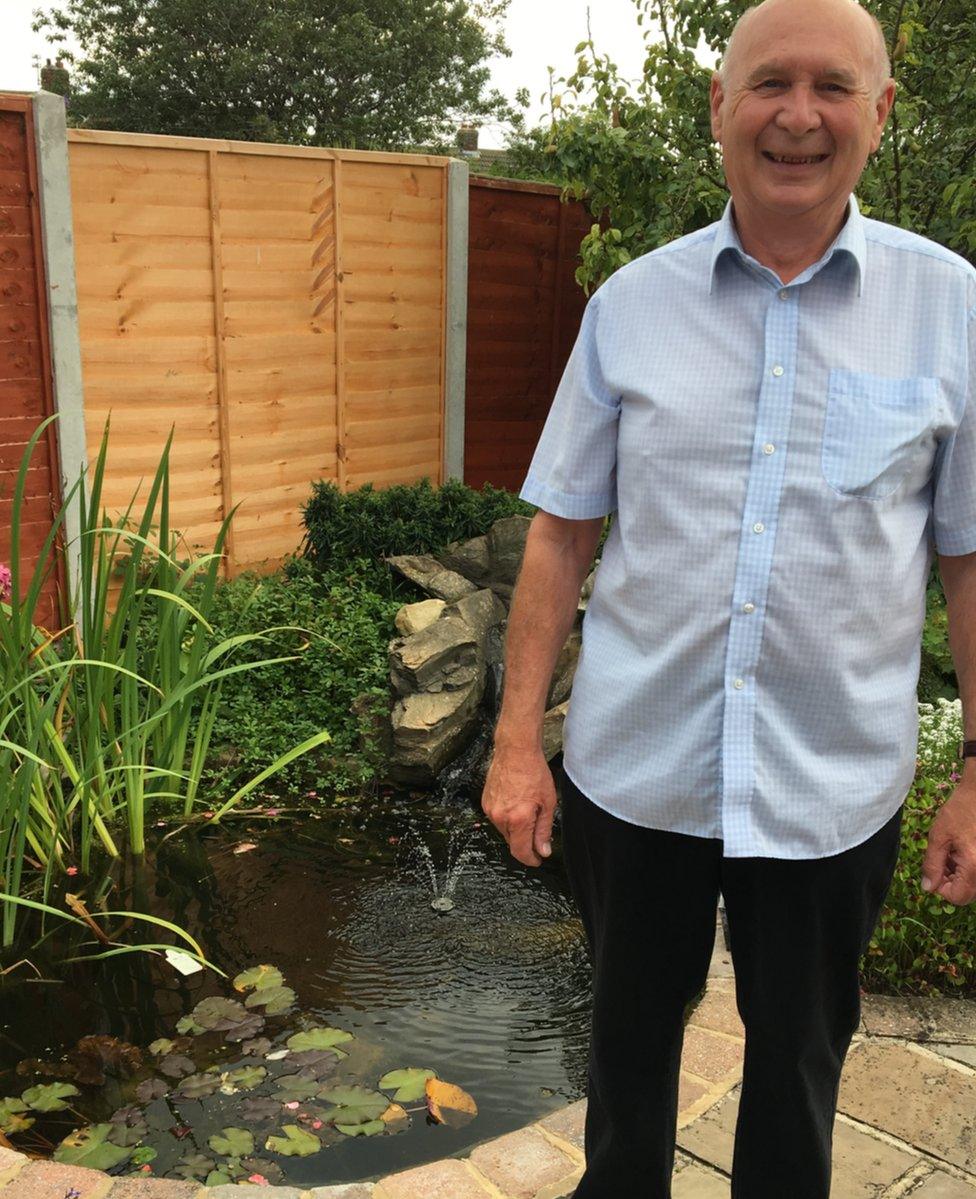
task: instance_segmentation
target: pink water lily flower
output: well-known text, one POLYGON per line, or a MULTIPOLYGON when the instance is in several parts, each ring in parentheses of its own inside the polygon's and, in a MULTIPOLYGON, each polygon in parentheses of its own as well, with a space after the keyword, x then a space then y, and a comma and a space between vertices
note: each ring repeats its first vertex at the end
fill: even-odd
POLYGON ((7 565, 0 563, 0 600, 9 598, 12 586, 12 575, 10 569, 7 565))

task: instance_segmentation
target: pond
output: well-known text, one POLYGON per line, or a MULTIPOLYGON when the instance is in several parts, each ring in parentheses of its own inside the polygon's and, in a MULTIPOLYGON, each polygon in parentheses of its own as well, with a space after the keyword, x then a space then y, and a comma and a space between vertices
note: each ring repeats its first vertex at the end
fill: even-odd
MULTIPOLYGON (((591 975, 582 931, 564 875, 557 836, 552 857, 535 870, 517 863, 470 795, 445 805, 396 794, 269 821, 234 820, 227 825, 158 839, 141 877, 126 879, 107 906, 146 911, 174 920, 198 938, 209 959, 229 975, 226 981, 208 971, 184 976, 158 958, 135 954, 65 968, 44 963, 45 946, 29 957, 48 981, 32 980, 26 966, 9 975, 3 990, 0 1095, 17 1096, 30 1084, 49 1084, 57 1072, 39 1073, 28 1059, 55 1064, 87 1034, 115 1037, 142 1049, 143 1065, 115 1061, 106 1041, 90 1043, 107 1063, 103 1086, 85 1085, 86 1072, 70 1074, 81 1095, 69 1101, 92 1122, 104 1121, 129 1105, 128 1124, 147 1127, 140 1142, 157 1150, 151 1173, 161 1177, 195 1169, 202 1182, 208 1157, 221 1164, 208 1140, 225 1127, 252 1129, 255 1148, 246 1165, 267 1177, 302 1187, 369 1179, 464 1151, 565 1105, 585 1094, 591 975), (216 1065, 227 1089, 227 1072, 259 1064, 268 1074, 252 1091, 207 1088, 198 1098, 180 1094, 180 1074, 135 1099, 137 1083, 161 1076, 147 1047, 161 1038, 177 1038, 177 1022, 208 996, 236 997, 230 979, 259 963, 276 966, 298 998, 291 1011, 267 1018, 257 1037, 230 1045, 219 1032, 184 1038, 176 1047, 190 1072, 216 1065), (439 1124, 417 1102, 407 1103, 409 1122, 375 1136, 345 1135, 321 1125, 326 1103, 308 1090, 354 1084, 374 1091, 382 1075, 406 1067, 426 1068, 469 1094, 478 1106, 475 1118, 439 1124), (298 1074, 314 1079, 304 1090, 283 1050, 295 1032, 315 1026, 346 1031, 341 1058, 305 1052, 298 1074), (323 1148, 307 1157, 266 1151, 265 1137, 300 1119, 302 1129, 318 1129, 323 1148), (284 1107, 287 1085, 297 1086, 291 1108, 284 1107)), ((68 1109, 37 1116, 35 1129, 55 1143, 81 1123, 68 1109)))

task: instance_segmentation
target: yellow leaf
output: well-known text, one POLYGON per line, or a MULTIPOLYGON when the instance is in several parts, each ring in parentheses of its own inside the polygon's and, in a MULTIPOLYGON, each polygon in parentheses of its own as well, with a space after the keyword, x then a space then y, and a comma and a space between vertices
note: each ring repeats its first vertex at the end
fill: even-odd
POLYGON ((451 1127, 459 1127, 466 1123, 477 1114, 477 1106, 473 1098, 459 1086, 436 1079, 428 1079, 425 1086, 428 1110, 434 1119, 451 1127))
POLYGON ((388 1124, 395 1121, 405 1120, 409 1119, 408 1114, 404 1108, 398 1103, 391 1102, 385 1111, 381 1114, 380 1119, 384 1122, 388 1124))

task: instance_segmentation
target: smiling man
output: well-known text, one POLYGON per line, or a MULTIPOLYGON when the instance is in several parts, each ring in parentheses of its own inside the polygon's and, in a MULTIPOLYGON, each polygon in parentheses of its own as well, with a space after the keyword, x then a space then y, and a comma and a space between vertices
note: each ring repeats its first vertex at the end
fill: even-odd
POLYGON ((918 673, 928 571, 938 554, 964 711, 966 769, 932 824, 920 885, 959 905, 976 896, 976 653, 976 270, 943 246, 861 215, 853 192, 869 155, 877 149, 896 92, 880 27, 852 0, 768 0, 741 18, 711 88, 712 129, 722 148, 731 197, 721 220, 625 265, 592 296, 520 495, 537 505, 508 624, 504 697, 481 805, 520 862, 537 867, 549 853, 556 794, 540 739, 545 697, 607 514, 615 513, 584 621, 582 650, 564 730, 562 830, 565 865, 586 931, 594 973, 585 1142, 587 1165, 575 1199, 666 1199, 671 1193, 683 1011, 707 978, 719 891, 724 895, 746 1050, 732 1173, 733 1199, 828 1199, 832 1133, 841 1068, 860 1015, 858 960, 869 942, 898 858, 902 805, 916 773, 918 673))

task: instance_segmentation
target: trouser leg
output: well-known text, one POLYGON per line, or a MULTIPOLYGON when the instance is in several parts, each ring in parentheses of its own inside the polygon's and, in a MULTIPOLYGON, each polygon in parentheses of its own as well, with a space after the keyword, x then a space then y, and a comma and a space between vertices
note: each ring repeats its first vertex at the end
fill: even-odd
POLYGON ((721 856, 721 841, 643 828, 614 817, 590 801, 563 772, 561 776, 562 842, 567 875, 585 928, 591 961, 593 1000, 585 1132, 586 1171, 575 1192, 576 1199, 669 1199, 674 1158, 678 1084, 685 1007, 705 983, 714 939, 721 856))
POLYGON ((746 1030, 744 1068, 733 1161, 731 1199, 827 1199, 830 1191, 832 1135, 842 1066, 860 1017, 859 961, 873 932, 898 859, 901 811, 863 844, 829 858, 794 860, 762 858, 723 859, 721 881, 728 920, 738 1008, 746 1030))

